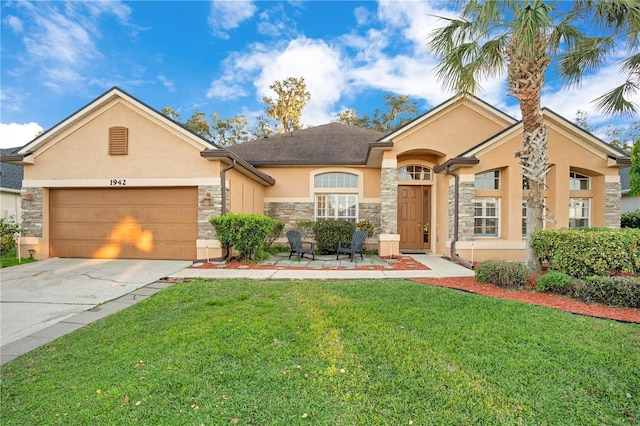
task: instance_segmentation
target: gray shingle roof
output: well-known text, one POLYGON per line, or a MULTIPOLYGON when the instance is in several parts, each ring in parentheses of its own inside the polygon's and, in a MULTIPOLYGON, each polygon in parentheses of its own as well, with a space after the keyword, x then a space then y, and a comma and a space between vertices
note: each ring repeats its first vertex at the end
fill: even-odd
MULTIPOLYGON (((0 187, 18 190, 22 189, 23 171, 23 166, 19 165, 2 162, 0 162, 0 187)), ((0 155, 4 155, 11 154, 19 148, 10 148, 8 149, 3 149, 0 151, 0 155)))
POLYGON ((339 123, 330 123, 294 131, 292 135, 288 134, 282 134, 247 142, 229 147, 228 150, 238 155, 254 166, 269 165, 352 165, 365 164, 370 144, 374 143, 384 135, 384 133, 339 123))

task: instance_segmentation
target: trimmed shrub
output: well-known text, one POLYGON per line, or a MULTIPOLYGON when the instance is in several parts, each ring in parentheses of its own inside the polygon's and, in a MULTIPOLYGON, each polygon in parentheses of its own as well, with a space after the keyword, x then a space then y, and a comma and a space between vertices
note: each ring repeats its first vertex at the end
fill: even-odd
POLYGON ((356 226, 356 229, 361 231, 365 231, 367 233, 367 237, 369 237, 373 236, 375 229, 375 227, 371 221, 365 220, 361 220, 363 221, 358 222, 356 226))
POLYGON ((562 294, 571 294, 572 290, 572 285, 573 279, 565 273, 560 271, 550 271, 550 272, 537 278, 535 282, 536 284, 536 290, 543 292, 550 292, 562 294))
POLYGON ((478 264, 475 269, 475 280, 481 283, 491 283, 504 288, 521 288, 527 284, 530 275, 530 271, 524 263, 520 262, 515 262, 493 261, 489 260, 478 264))
POLYGON ((542 261, 547 261, 552 269, 563 271, 575 278, 583 278, 594 275, 601 276, 608 276, 615 272, 635 274, 640 268, 640 229, 580 228, 574 229, 540 230, 535 233, 531 240, 531 245, 537 257, 542 261))
POLYGON ((285 222, 275 221, 274 219, 274 225, 272 230, 265 240, 264 247, 263 245, 263 250, 267 251, 271 248, 275 240, 279 238, 283 231, 285 226, 285 222))
POLYGON ((354 223, 343 220, 322 220, 314 224, 314 231, 317 248, 320 253, 335 253, 339 242, 347 241, 351 241, 352 235, 356 228, 354 223))
POLYGON ((623 213, 621 216, 621 228, 640 228, 640 210, 635 210, 635 211, 623 213))
POLYGON ((640 308, 640 279, 633 277, 599 277, 595 276, 580 280, 575 280, 573 287, 573 298, 587 302, 595 302, 610 305, 634 308, 640 308))
POLYGON ((0 255, 3 256, 16 246, 15 238, 15 234, 20 233, 20 227, 17 223, 5 220, 4 218, 0 218, 0 255))
POLYGON ((241 260, 253 260, 258 253, 264 248, 265 242, 277 225, 277 221, 263 215, 253 214, 225 214, 227 215, 211 218, 210 222, 213 226, 216 232, 218 240, 225 246, 231 246, 239 252, 241 260))
POLYGON ((300 233, 303 241, 307 241, 314 238, 314 227, 316 222, 312 220, 305 220, 303 221, 298 221, 296 225, 297 229, 300 233))

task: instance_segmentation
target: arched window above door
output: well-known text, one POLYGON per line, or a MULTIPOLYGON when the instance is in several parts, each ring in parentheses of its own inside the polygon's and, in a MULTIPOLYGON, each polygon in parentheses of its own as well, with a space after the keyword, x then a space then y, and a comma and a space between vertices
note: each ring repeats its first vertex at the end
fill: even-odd
POLYGON ((398 168, 398 180, 410 180, 423 181, 432 180, 432 172, 430 168, 426 166, 418 165, 409 165, 398 168))

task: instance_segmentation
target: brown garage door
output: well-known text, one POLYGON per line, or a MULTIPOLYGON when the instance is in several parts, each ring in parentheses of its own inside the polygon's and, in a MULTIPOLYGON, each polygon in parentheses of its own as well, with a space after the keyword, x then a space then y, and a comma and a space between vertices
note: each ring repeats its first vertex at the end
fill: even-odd
POLYGON ((50 236, 52 257, 108 258, 131 259, 169 259, 192 260, 196 258, 197 221, 197 187, 180 187, 178 188, 121 188, 51 189, 50 194, 50 236))

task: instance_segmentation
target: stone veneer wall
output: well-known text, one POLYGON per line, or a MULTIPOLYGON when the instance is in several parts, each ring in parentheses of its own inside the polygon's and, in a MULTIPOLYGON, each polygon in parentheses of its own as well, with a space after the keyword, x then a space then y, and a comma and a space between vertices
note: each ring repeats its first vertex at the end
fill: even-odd
MULTIPOLYGON (((201 186, 198 186, 198 239, 212 239, 215 235, 215 230, 208 220, 212 217, 220 216, 222 212, 222 191, 220 185, 205 185, 201 186)), ((227 206, 229 203, 229 192, 227 188, 227 206)))
POLYGON ((21 192, 22 221, 21 226, 23 236, 34 237, 42 237, 43 225, 43 206, 42 201, 43 188, 39 187, 35 187, 33 188, 23 188, 21 192))
MULTIPOLYGON (((459 182, 459 198, 458 241, 471 241, 474 237, 474 205, 473 201, 474 197, 474 182, 459 182)), ((455 186, 452 179, 452 183, 449 187, 449 239, 453 239, 454 225, 455 186)))
POLYGON ((604 227, 619 228, 621 224, 621 184, 618 182, 609 182, 605 184, 605 208, 604 227))
POLYGON ((394 234, 398 232, 397 221, 397 196, 398 189, 397 170, 394 166, 393 168, 382 168, 381 173, 381 194, 380 221, 379 232, 385 234, 394 234))
MULTIPOLYGON (((265 214, 275 220, 280 221, 285 223, 284 231, 296 229, 296 223, 300 221, 313 221, 315 216, 314 213, 314 203, 278 202, 265 203, 265 214)), ((380 203, 360 203, 358 207, 359 209, 359 220, 370 220, 378 231, 380 228, 380 203)))
POLYGON ((296 229, 296 223, 300 221, 314 221, 314 202, 299 203, 293 202, 265 202, 264 214, 275 220, 280 221, 285 223, 284 231, 296 229))

